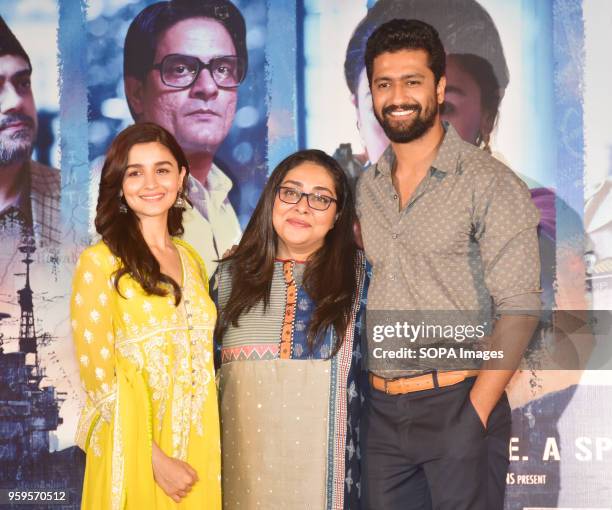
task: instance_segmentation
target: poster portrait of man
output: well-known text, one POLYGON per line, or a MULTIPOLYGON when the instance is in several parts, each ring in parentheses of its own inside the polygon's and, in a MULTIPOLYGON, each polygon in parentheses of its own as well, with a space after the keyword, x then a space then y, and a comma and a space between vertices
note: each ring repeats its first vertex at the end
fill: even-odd
POLYGON ((57 246, 60 240, 59 217, 60 183, 60 171, 31 159, 37 136, 38 120, 35 100, 31 85, 32 66, 28 55, 5 21, 0 16, 0 229, 5 235, 11 230, 15 236, 35 237, 37 246, 57 246))
MULTIPOLYGON (((121 79, 115 82, 115 88, 122 88, 127 108, 117 107, 115 99, 104 100, 104 94, 96 94, 95 102, 100 101, 100 112, 95 114, 94 126, 105 126, 104 133, 113 133, 106 126, 136 122, 155 122, 171 132, 185 151, 190 164, 190 176, 185 192, 192 205, 186 212, 184 239, 193 244, 203 258, 210 276, 214 273, 217 258, 237 242, 254 206, 258 190, 264 179, 265 105, 257 98, 265 84, 252 75, 262 64, 260 56, 263 34, 256 37, 253 64, 247 45, 247 28, 244 15, 236 5, 228 0, 174 0, 153 3, 143 2, 125 7, 108 20, 99 17, 92 20, 89 27, 96 32, 102 24, 109 33, 117 24, 128 28, 120 45, 123 57, 121 79)), ((89 90, 96 91, 110 81, 102 76, 94 75, 89 90)), ((262 15, 252 4, 247 10, 252 19, 262 15)), ((112 52, 102 56, 92 55, 91 59, 113 59, 112 52)), ((102 154, 107 137, 97 150, 102 154)), ((90 201, 90 210, 95 209, 95 200, 90 201)))
POLYGON ((135 122, 155 122, 172 133, 186 153, 190 163, 190 179, 186 185, 188 196, 194 207, 187 212, 184 238, 199 249, 212 275, 215 265, 213 261, 238 241, 241 233, 237 215, 228 198, 232 185, 230 178, 213 162, 215 154, 227 135, 235 117, 238 89, 246 74, 248 66, 245 21, 239 10, 228 0, 215 0, 208 2, 164 2, 148 6, 131 23, 124 45, 124 80, 127 100, 135 122))

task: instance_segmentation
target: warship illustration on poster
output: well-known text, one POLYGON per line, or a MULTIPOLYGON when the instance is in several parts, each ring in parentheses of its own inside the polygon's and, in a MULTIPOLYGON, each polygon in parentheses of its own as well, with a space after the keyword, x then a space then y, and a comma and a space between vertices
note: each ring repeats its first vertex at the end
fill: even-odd
MULTIPOLYGON (((32 255, 36 250, 33 239, 27 236, 18 248, 23 257, 23 272, 15 274, 15 278, 24 278, 24 285, 17 293, 17 302, 20 308, 19 331, 18 338, 5 337, 1 323, 12 317, 0 309, 0 489, 34 491, 67 491, 66 504, 54 504, 52 508, 79 508, 80 492, 74 488, 80 488, 85 457, 76 446, 53 452, 51 435, 62 422, 60 411, 65 395, 54 387, 45 385, 45 369, 39 358, 38 347, 53 340, 48 334, 37 332, 35 317, 35 296, 30 281, 30 266, 34 261, 32 255), (18 348, 9 352, 7 348, 8 342, 17 344, 18 348)), ((22 509, 31 506, 22 504, 14 507, 22 509)), ((30 507, 41 509, 41 502, 30 507)))

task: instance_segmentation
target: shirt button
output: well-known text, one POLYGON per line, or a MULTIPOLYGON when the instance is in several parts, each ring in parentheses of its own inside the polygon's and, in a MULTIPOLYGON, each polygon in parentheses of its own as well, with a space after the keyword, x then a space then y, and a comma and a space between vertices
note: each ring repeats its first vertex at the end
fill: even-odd
POLYGON ((394 194, 393 197, 394 200, 397 200, 398 199, 398 195, 396 194, 394 194))
POLYGON ((399 236, 399 234, 395 233, 393 233, 392 236, 393 239, 397 239, 399 236))
POLYGON ((395 276, 394 274, 390 274, 389 277, 390 280, 395 280, 395 276))

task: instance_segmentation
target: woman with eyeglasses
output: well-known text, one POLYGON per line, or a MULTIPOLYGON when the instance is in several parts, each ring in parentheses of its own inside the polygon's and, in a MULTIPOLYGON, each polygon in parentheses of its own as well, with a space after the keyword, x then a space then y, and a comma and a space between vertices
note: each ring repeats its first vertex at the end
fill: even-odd
POLYGON ((77 443, 86 453, 86 467, 83 486, 82 509, 221 509, 219 416, 214 373, 212 337, 216 316, 215 306, 208 294, 208 280, 203 262, 191 246, 177 238, 183 233, 182 220, 186 199, 183 186, 188 176, 188 162, 181 148, 169 132, 153 123, 138 123, 122 131, 111 143, 102 171, 95 224, 102 240, 82 253, 76 266, 71 304, 72 333, 82 381, 86 391, 86 401, 78 426, 77 443))
POLYGON ((358 508, 360 486, 358 431, 359 408, 360 331, 367 280, 365 257, 354 241, 353 226, 356 218, 353 199, 344 173, 336 161, 320 150, 304 150, 291 155, 279 164, 270 177, 238 247, 220 264, 217 279, 217 298, 219 314, 216 336, 221 345, 220 389, 222 425, 223 503, 225 509, 253 508, 358 508))

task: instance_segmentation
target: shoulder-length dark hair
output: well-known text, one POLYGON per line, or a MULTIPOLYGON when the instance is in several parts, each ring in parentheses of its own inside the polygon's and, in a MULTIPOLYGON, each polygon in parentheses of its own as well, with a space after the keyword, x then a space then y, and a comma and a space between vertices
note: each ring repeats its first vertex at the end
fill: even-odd
POLYGON ((322 335, 329 326, 335 329, 337 340, 333 350, 334 355, 342 345, 357 287, 356 279, 358 258, 358 248, 354 238, 353 227, 356 220, 354 201, 345 173, 335 159, 320 150, 303 150, 291 155, 282 161, 271 174, 249 223, 235 252, 224 260, 230 261, 232 280, 231 295, 220 316, 217 325, 217 338, 221 338, 229 325, 238 326, 240 316, 262 301, 265 309, 269 305, 278 237, 273 227, 272 212, 278 189, 288 172, 303 163, 310 162, 324 167, 333 179, 337 198, 337 219, 332 229, 327 233, 323 245, 308 258, 303 279, 305 289, 316 305, 308 332, 308 344, 311 350, 322 340, 322 335))
MULTIPOLYGON (((176 306, 181 301, 181 291, 179 285, 170 277, 161 273, 160 265, 143 238, 139 224, 139 219, 131 209, 127 208, 127 212, 121 214, 120 205, 127 206, 125 200, 120 194, 127 165, 129 152, 135 144, 157 142, 163 145, 171 152, 177 163, 178 169, 185 168, 184 189, 189 175, 189 166, 186 156, 175 138, 165 129, 153 123, 138 123, 123 130, 112 142, 107 152, 101 175, 95 222, 96 229, 112 253, 121 260, 121 265, 114 275, 114 285, 119 293, 119 280, 123 275, 128 274, 137 281, 146 293, 163 296, 168 294, 167 285, 172 286, 176 306)), ((183 208, 171 207, 168 213, 167 227, 171 236, 181 235, 184 230, 182 224, 183 208)))

